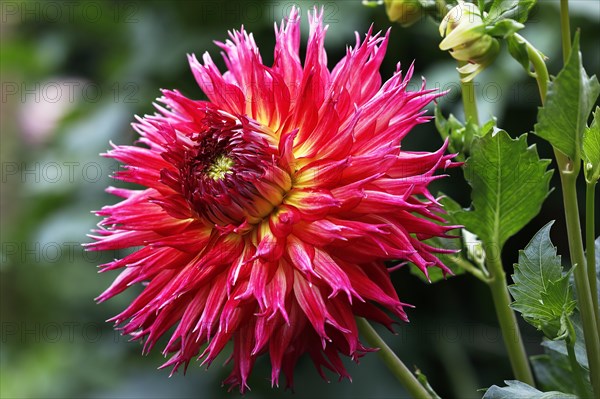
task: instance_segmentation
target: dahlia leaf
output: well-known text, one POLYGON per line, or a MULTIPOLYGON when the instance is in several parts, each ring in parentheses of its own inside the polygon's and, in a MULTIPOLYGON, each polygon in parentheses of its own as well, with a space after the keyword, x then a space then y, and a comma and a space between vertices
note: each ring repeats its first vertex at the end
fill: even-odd
POLYGON ((579 34, 577 32, 569 59, 563 69, 553 81, 549 84, 546 103, 538 112, 538 122, 535 126, 535 134, 549 141, 551 145, 573 160, 580 159, 583 136, 589 115, 600 92, 600 84, 595 75, 589 78, 582 64, 582 58, 579 49, 579 34))
POLYGON ((539 329, 550 339, 557 339, 565 336, 569 333, 566 324, 575 307, 575 303, 569 284, 569 274, 562 273, 561 259, 551 241, 549 234, 553 221, 547 224, 539 230, 524 250, 520 251, 518 262, 515 266, 515 273, 512 277, 515 284, 509 287, 510 292, 515 300, 512 305, 513 309, 519 311, 527 322, 539 329))
POLYGON ((486 392, 482 399, 512 399, 516 398, 523 399, 574 399, 579 398, 575 395, 569 394, 557 391, 543 392, 527 384, 517 380, 508 380, 504 382, 508 385, 505 387, 499 387, 495 385, 491 386, 486 392))
MULTIPOLYGON (((570 320, 575 332, 575 341, 574 350, 577 361, 585 370, 589 369, 588 359, 585 344, 583 330, 579 313, 576 313, 570 317, 570 320)), ((563 355, 568 356, 566 344, 564 340, 556 340, 544 339, 541 345, 546 349, 563 355)))
POLYGON ((583 139, 582 157, 584 161, 585 173, 585 177, 588 182, 596 182, 600 177, 600 107, 596 107, 593 121, 590 127, 586 128, 584 132, 583 139))
POLYGON ((571 393, 575 392, 575 386, 568 359, 566 356, 554 352, 551 354, 546 354, 531 356, 530 360, 537 382, 537 386, 544 390, 557 390, 563 392, 571 393))
POLYGON ((484 243, 488 252, 500 253, 506 240, 523 228, 539 211, 549 191, 549 183, 552 171, 547 169, 550 160, 540 159, 534 146, 527 147, 527 135, 525 134, 514 140, 504 131, 500 130, 495 133, 474 140, 472 147, 472 155, 466 162, 464 172, 472 188, 472 208, 452 214, 454 218, 468 230, 477 235, 484 243))
MULTIPOLYGON (((542 344, 545 354, 534 356, 530 358, 539 388, 546 390, 556 390, 569 393, 575 393, 577 389, 576 384, 573 378, 571 364, 569 360, 565 341, 543 339, 542 344)), ((589 379, 588 363, 580 317, 577 313, 570 318, 575 331, 575 345, 574 350, 577 361, 581 367, 579 371, 583 373, 584 386, 590 397, 592 396, 592 389, 589 379)))
POLYGON ((486 18, 485 17, 485 22, 489 25, 504 19, 512 19, 522 23, 527 20, 530 9, 536 4, 536 0, 494 0, 486 18))

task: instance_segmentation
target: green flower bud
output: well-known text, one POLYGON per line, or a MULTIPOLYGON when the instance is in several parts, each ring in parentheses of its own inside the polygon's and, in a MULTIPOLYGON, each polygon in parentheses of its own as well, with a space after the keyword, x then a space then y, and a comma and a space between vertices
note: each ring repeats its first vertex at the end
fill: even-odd
POLYGON ((407 27, 420 20, 424 13, 418 0, 385 0, 386 11, 390 21, 399 23, 403 27, 407 27))
POLYGON ((438 47, 442 50, 449 50, 452 57, 459 61, 469 63, 458 69, 461 74, 467 75, 461 80, 469 81, 494 61, 499 52, 500 46, 498 41, 488 34, 480 12, 476 5, 459 0, 459 4, 450 10, 441 23, 439 29, 440 35, 444 38, 438 47))

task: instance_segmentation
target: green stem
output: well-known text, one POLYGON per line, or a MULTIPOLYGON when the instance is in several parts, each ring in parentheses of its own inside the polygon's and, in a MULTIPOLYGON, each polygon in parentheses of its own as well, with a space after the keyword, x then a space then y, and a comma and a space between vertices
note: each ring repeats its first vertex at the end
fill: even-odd
POLYGON ((514 376, 519 380, 535 387, 535 385, 533 377, 522 340, 516 317, 510 306, 510 298, 507 285, 506 278, 501 259, 499 254, 488 257, 486 261, 489 271, 492 276, 488 284, 491 290, 494 304, 499 323, 502 333, 504 342, 508 352, 510 361, 514 376))
MULTIPOLYGON (((600 339, 596 317, 597 311, 594 307, 588 274, 586 268, 586 261, 584 253, 577 198, 576 183, 581 164, 581 158, 571 160, 565 155, 554 149, 560 174, 563 191, 563 199, 571 260, 577 294, 577 303, 580 311, 589 366, 591 382, 595 397, 600 397, 600 339)), ((560 15, 561 25, 561 33, 563 48, 563 59, 566 64, 571 51, 571 41, 568 0, 561 0, 561 11, 560 15)))
POLYGON ((586 260, 584 254, 576 191, 576 185, 577 175, 569 172, 564 172, 561 167, 560 173, 563 190, 563 200, 565 207, 565 213, 569 246, 577 295, 577 301, 581 316, 584 335, 589 364, 591 382, 596 397, 600 397, 600 340, 597 327, 594 307, 586 267, 586 260))
POLYGON ((470 273, 480 280, 486 283, 490 281, 489 277, 480 269, 476 266, 471 263, 470 261, 459 256, 449 256, 450 261, 454 263, 457 267, 461 268, 470 273))
MULTIPOLYGON (((472 81, 467 82, 463 82, 462 79, 460 81, 462 98, 465 116, 465 123, 471 122, 479 126, 479 120, 477 106, 476 96, 474 84, 472 81)), ((459 63, 460 66, 462 66, 466 63, 459 63)))
POLYGON ((588 279, 592 296, 592 301, 597 323, 597 328, 600 335, 600 319, 598 297, 597 292, 598 292, 596 271, 595 252, 595 228, 594 224, 595 216, 595 191, 596 181, 586 183, 586 258, 588 279))
POLYGON ((378 353, 388 368, 400 382, 413 398, 431 399, 432 397, 405 365, 389 347, 365 318, 358 317, 356 320, 359 330, 369 345, 380 349, 378 353))
POLYGON ((571 368, 572 374, 575 380, 575 386, 577 395, 581 398, 587 397, 587 392, 585 384, 585 380, 582 371, 581 367, 578 362, 576 356, 575 351, 575 347, 576 335, 572 324, 570 320, 567 320, 568 327, 569 331, 569 335, 566 339, 566 344, 568 357, 571 368))
MULTIPOLYGON (((534 387, 535 385, 533 377, 518 326, 516 317, 510 306, 510 298, 506 281, 506 277, 499 254, 496 256, 489 257, 486 261, 490 276, 484 276, 487 283, 490 288, 497 316, 502 333, 504 342, 508 352, 511 365, 514 375, 516 378, 534 387)), ((475 91, 473 82, 463 82, 461 78, 461 90, 466 122, 471 121, 479 126, 479 122, 475 91)), ((475 275, 481 279, 476 273, 475 275)))
MULTIPOLYGON (((595 201, 595 183, 588 183, 586 187, 586 221, 586 240, 587 255, 586 259, 588 279, 592 296, 593 307, 597 324, 597 328, 600 335, 600 320, 596 278, 595 255, 594 241, 595 237, 594 225, 595 201)), ((546 99, 549 76, 545 62, 543 58, 528 41, 516 33, 517 38, 526 44, 527 50, 535 72, 541 98, 542 105, 544 105, 546 99)), ((554 150, 555 154, 561 173, 567 173, 572 169, 571 173, 578 173, 580 163, 573 164, 561 152, 554 150)), ((563 24, 567 26, 562 32, 569 32, 568 28, 569 24, 568 19, 563 24)), ((568 34, 564 34, 562 38, 568 38, 568 34)), ((570 52, 570 40, 567 45, 570 52)), ((568 12, 568 3, 566 7, 568 12)))
POLYGON ((570 30, 569 7, 568 0, 560 0, 560 12, 561 32, 563 55, 563 62, 566 64, 571 51, 571 35, 570 30))

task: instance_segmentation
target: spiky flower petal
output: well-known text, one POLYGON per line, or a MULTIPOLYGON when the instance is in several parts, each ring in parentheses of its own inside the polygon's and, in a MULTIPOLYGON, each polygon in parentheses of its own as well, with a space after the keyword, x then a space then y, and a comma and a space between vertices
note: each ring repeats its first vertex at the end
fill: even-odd
POLYGON ((107 189, 124 200, 97 212, 104 217, 89 249, 106 250, 141 247, 129 255, 102 266, 103 271, 122 269, 120 276, 97 300, 104 301, 137 284, 145 284, 144 290, 124 311, 112 319, 127 334, 144 341, 144 352, 150 351, 160 337, 173 328, 163 354, 171 356, 163 367, 186 368, 194 357, 209 365, 229 342, 233 342, 233 370, 225 382, 244 390, 256 359, 263 354, 270 356, 273 384, 278 385, 281 371, 292 386, 294 366, 301 355, 308 353, 321 373, 323 367, 349 378, 338 354, 357 359, 369 349, 360 343, 354 316, 362 316, 390 327, 393 320, 384 309, 403 321, 408 318, 391 282, 385 261, 401 259, 413 262, 425 273, 432 265, 447 270, 424 240, 445 234, 452 226, 443 226, 439 205, 426 188, 437 170, 451 165, 451 155, 444 155, 445 145, 435 153, 403 151, 400 147, 401 139, 417 124, 427 121, 422 108, 440 94, 431 90, 407 91, 413 68, 404 77, 399 70, 382 86, 379 71, 389 36, 368 32, 330 72, 324 47, 326 29, 322 23, 322 12, 309 13, 310 33, 303 65, 299 56, 300 32, 298 11, 293 9, 287 21, 274 28, 277 40, 273 67, 264 66, 252 35, 243 30, 230 32, 230 40, 218 44, 223 50, 228 71, 222 75, 207 52, 200 63, 193 54, 189 59, 194 76, 210 101, 192 101, 176 91, 164 91, 157 114, 140 118, 132 125, 140 135, 140 146, 115 146, 105 155, 127 165, 115 177, 144 186, 144 190, 107 189))

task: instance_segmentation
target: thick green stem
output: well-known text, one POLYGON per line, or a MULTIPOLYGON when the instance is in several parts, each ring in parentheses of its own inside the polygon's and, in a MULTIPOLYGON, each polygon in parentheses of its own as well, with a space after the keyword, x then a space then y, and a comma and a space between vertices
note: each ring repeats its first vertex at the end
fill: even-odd
POLYGON ((431 399, 432 397, 417 379, 414 375, 388 346, 385 342, 378 334, 368 321, 363 318, 357 317, 357 323, 359 330, 369 345, 380 349, 378 353, 388 368, 394 375, 413 398, 431 399))
POLYGON ((499 323, 502 333, 504 342, 508 352, 510 361, 514 376, 519 380, 535 387, 535 385, 533 377, 522 340, 516 317, 513 311, 510 307, 510 298, 507 286, 506 277, 499 253, 486 259, 488 270, 492 276, 488 284, 491 290, 494 304, 499 323))
MULTIPOLYGON (((479 126, 479 120, 477 106, 475 89, 473 81, 463 82, 461 78, 461 91, 466 123, 470 121, 475 124, 479 126)), ((466 63, 459 63, 460 66, 462 66, 466 63)))
POLYGON ((594 307, 586 267, 586 260, 584 255, 576 191, 576 183, 577 175, 569 172, 564 172, 561 167, 561 178, 567 230, 571 260, 574 267, 573 271, 577 293, 578 305, 581 316, 589 365, 591 382, 596 397, 600 397, 600 340, 598 332, 594 307))
POLYGON ((560 0, 560 12, 561 32, 563 55, 563 60, 566 65, 571 51, 571 35, 570 30, 569 7, 568 0, 560 0))
MULTIPOLYGON (((497 316, 502 333, 504 342, 508 352, 510 361, 514 376, 518 379, 532 386, 535 386, 533 377, 522 340, 516 317, 510 306, 510 298, 506 281, 506 277, 499 254, 498 255, 487 258, 488 270, 490 277, 485 276, 486 282, 490 288, 497 316)), ((463 82, 461 79, 461 88, 466 122, 471 121, 479 126, 479 122, 475 90, 473 82, 463 82)))
POLYGON ((587 392, 585 384, 585 380, 583 374, 582 369, 577 360, 575 352, 575 347, 576 335, 572 324, 570 320, 566 321, 568 322, 569 335, 566 340, 566 344, 568 357, 571 368, 572 374, 574 378, 575 382, 575 386, 577 395, 581 398, 587 397, 587 392))
POLYGON ((586 258, 588 279, 592 296, 592 301, 596 316, 597 328, 600 335, 600 311, 597 292, 598 293, 595 256, 595 228, 594 224, 595 218, 595 191, 596 181, 586 183, 586 258))
MULTIPOLYGON (((590 378, 595 397, 600 397, 600 335, 597 327, 599 323, 596 319, 597 311, 594 306, 586 265, 579 215, 579 210, 577 198, 576 183, 581 164, 581 158, 571 160, 566 156, 555 149, 555 154, 560 173, 563 195, 563 199, 571 260, 577 293, 577 302, 581 317, 590 373, 590 378)), ((571 51, 571 39, 568 0, 561 0, 561 33, 563 48, 563 59, 566 64, 571 51)))

